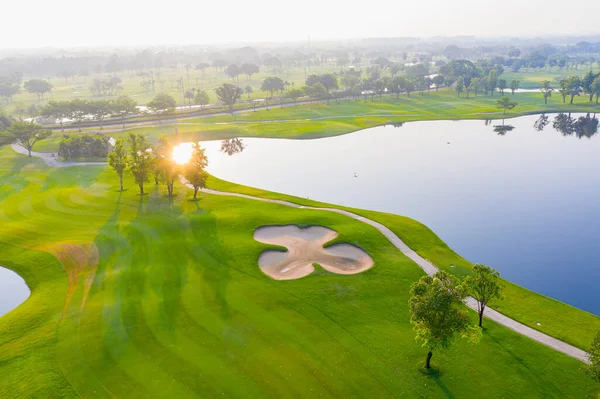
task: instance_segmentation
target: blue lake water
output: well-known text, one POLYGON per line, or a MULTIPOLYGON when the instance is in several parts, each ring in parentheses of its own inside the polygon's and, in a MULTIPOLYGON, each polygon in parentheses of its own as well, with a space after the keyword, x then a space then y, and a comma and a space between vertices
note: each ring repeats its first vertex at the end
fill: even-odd
POLYGON ((0 267, 0 316, 4 315, 25 301, 29 296, 30 292, 24 280, 19 275, 8 269, 0 267))
POLYGON ((563 115, 549 114, 541 131, 538 115, 506 120, 493 120, 411 122, 395 127, 390 125, 368 129, 341 136, 311 140, 294 140, 245 138, 245 151, 229 156, 219 150, 221 142, 206 142, 210 174, 233 182, 326 202, 405 215, 424 223, 434 231, 458 253, 472 262, 487 264, 499 270, 503 277, 538 292, 600 315, 600 291, 596 288, 600 277, 600 139, 594 133, 598 123, 592 117, 578 122, 579 115, 563 115))

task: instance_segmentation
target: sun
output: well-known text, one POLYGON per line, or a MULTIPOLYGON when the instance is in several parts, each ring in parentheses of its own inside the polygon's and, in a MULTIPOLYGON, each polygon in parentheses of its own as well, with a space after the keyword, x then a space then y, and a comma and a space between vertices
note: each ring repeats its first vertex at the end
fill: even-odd
POLYGON ((186 164, 191 158, 193 152, 193 148, 192 143, 182 143, 173 147, 172 157, 175 162, 180 165, 186 164))

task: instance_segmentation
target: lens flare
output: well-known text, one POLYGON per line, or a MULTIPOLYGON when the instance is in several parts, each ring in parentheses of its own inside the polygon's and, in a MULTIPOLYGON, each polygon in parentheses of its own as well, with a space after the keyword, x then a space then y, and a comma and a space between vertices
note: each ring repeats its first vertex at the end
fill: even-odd
POLYGON ((173 149, 172 157, 174 161, 178 164, 182 165, 188 163, 191 158, 193 152, 193 148, 192 143, 183 143, 176 145, 173 149))

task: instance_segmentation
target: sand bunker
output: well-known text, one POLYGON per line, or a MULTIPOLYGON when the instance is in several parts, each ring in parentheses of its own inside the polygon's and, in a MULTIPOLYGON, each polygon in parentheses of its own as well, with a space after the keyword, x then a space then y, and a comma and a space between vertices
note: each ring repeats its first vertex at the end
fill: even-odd
POLYGON ((357 274, 372 267, 374 263, 373 259, 361 249, 349 244, 336 244, 324 249, 324 244, 336 238, 338 233, 333 230, 319 226, 314 226, 303 229, 293 225, 285 226, 267 226, 257 229, 254 234, 254 238, 258 241, 267 244, 283 246, 287 248, 288 252, 272 251, 266 251, 261 254, 258 260, 259 266, 264 273, 277 280, 285 280, 302 278, 315 271, 313 264, 318 264, 330 272, 340 274, 357 274))

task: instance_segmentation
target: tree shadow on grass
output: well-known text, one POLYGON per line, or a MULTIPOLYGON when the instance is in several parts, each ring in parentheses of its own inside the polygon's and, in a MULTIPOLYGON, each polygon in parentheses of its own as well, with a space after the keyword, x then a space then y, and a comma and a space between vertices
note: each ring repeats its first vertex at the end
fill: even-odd
POLYGON ((455 399, 456 397, 446 386, 442 380, 442 373, 440 369, 436 367, 432 367, 429 369, 425 369, 421 363, 419 366, 419 372, 427 376, 427 378, 434 381, 436 385, 437 385, 447 398, 455 399))

